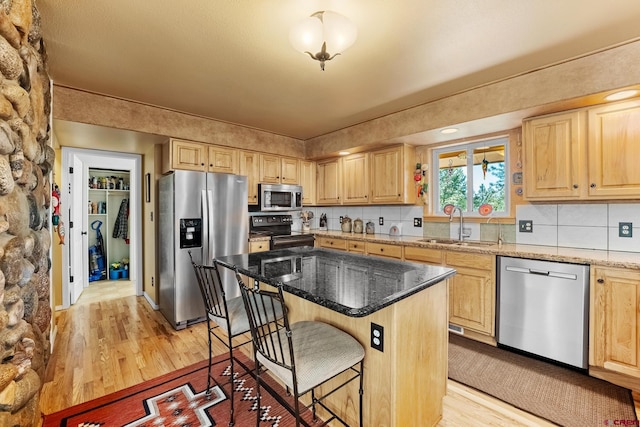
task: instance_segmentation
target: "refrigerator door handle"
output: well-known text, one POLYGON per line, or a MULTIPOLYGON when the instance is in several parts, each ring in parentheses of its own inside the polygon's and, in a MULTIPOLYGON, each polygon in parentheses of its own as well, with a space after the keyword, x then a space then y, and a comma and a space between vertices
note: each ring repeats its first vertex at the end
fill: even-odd
POLYGON ((206 265, 205 261, 209 255, 209 216, 207 191, 202 189, 201 194, 201 204, 202 226, 202 237, 203 241, 202 250, 202 258, 201 262, 206 265))
POLYGON ((207 229, 206 227, 207 232, 206 249, 207 247, 206 262, 207 265, 212 264, 214 252, 213 243, 213 220, 214 222, 213 213, 213 193, 210 189, 206 191, 207 195, 207 229))

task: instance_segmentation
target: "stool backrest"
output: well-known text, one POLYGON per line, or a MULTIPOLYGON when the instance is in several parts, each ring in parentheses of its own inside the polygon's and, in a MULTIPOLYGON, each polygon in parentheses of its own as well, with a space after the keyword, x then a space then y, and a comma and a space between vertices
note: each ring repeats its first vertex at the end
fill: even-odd
POLYGON ((236 269, 236 275, 249 321, 252 338, 256 351, 272 362, 291 371, 295 378, 295 366, 291 334, 282 288, 278 287, 276 292, 261 290, 256 281, 252 287, 247 287, 236 269), (279 319, 279 321, 269 321, 269 319, 279 319), (280 315, 278 308, 282 306, 280 315))
POLYGON ((227 308, 225 294, 217 264, 214 260, 213 265, 201 265, 194 262, 189 250, 189 254, 203 299, 207 315, 225 319, 225 322, 228 322, 227 308))

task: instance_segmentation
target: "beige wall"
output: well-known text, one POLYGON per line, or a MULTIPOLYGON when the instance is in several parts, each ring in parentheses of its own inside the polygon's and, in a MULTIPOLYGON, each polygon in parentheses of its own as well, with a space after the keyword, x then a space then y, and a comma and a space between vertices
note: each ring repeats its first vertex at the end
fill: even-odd
POLYGON ((295 157, 304 157, 304 141, 250 128, 138 103, 90 93, 54 85, 53 108, 53 115, 55 119, 98 125, 112 128, 130 130, 152 134, 251 150, 295 157))

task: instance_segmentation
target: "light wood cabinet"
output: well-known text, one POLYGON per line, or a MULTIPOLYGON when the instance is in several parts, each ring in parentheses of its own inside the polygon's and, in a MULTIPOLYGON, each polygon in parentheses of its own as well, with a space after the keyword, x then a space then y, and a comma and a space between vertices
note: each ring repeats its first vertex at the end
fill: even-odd
POLYGON ((582 124, 583 112, 576 111, 524 121, 524 194, 527 199, 533 200, 579 198, 583 192, 581 186, 585 186, 583 179, 584 151, 582 141, 584 137, 582 124))
POLYGON ((404 256, 405 260, 440 265, 443 261, 443 251, 439 249, 425 248, 420 247, 404 246, 404 256))
POLYGON ((495 311, 496 287, 495 256, 493 255, 440 250, 431 248, 423 248, 404 246, 404 260, 439 265, 444 265, 455 269, 457 273, 449 279, 449 323, 464 328, 464 335, 471 338, 490 343, 495 345, 495 311))
POLYGON ((572 200, 615 200, 640 198, 640 169, 635 164, 640 156, 640 100, 635 100, 587 108, 523 121, 524 135, 524 194, 526 199, 531 201, 572 200))
POLYGON ((300 181, 299 176, 299 160, 291 158, 286 158, 282 157, 281 160, 281 169, 282 173, 281 178, 281 184, 299 184, 300 181))
POLYGON ((348 240, 347 243, 347 250, 350 252, 361 253, 365 253, 366 249, 366 245, 364 241, 360 240, 348 240))
POLYGON ((238 174, 238 150, 231 148, 174 139, 172 139, 163 146, 163 151, 162 168, 164 173, 174 170, 187 170, 238 174))
POLYGON ((260 174, 259 181, 262 183, 274 183, 279 184, 281 179, 281 158, 278 156, 264 154, 260 154, 260 174))
POLYGON ((640 378, 640 270, 621 269, 597 266, 592 266, 591 271, 590 349, 590 364, 607 370, 640 378))
POLYGON ((259 181, 263 183, 286 184, 299 184, 299 162, 297 159, 281 157, 280 156, 265 154, 260 154, 260 176, 259 181))
POLYGON ((402 246, 397 245, 377 243, 371 242, 366 242, 366 251, 368 255, 372 255, 390 258, 401 259, 402 257, 402 246))
POLYGON ((234 174, 238 174, 238 150, 235 149, 217 146, 208 146, 208 172, 214 172, 234 174))
POLYGON ((316 238, 316 246, 324 248, 340 250, 347 250, 347 241, 343 239, 340 239, 320 236, 316 238))
POLYGON ((637 164, 640 157, 640 100, 627 102, 619 103, 588 109, 588 158, 589 185, 588 192, 590 198, 607 199, 640 199, 640 169, 637 164))
POLYGON ((415 203, 416 197, 416 191, 413 179, 413 174, 416 162, 415 148, 407 145, 401 145, 374 151, 370 155, 370 184, 371 193, 370 202, 382 204, 410 204, 415 203))
POLYGON ((341 204, 341 180, 342 174, 341 167, 342 163, 340 158, 336 158, 320 161, 318 161, 316 165, 317 171, 317 186, 316 188, 317 204, 341 204))
POLYGON ((248 177, 248 204, 258 204, 258 188, 260 164, 259 163, 259 153, 250 151, 239 151, 239 174, 248 177))
POLYGON ((207 154, 206 145, 193 142, 172 139, 163 145, 163 173, 178 169, 184 170, 203 171, 207 171, 207 154))
POLYGON ((495 302, 496 296, 495 275, 495 256, 491 255, 448 251, 444 254, 444 265, 454 268, 458 273, 449 279, 449 322, 454 324, 491 337, 495 337, 495 302))
POLYGON ((252 242, 249 242, 249 252, 252 253, 267 251, 270 249, 270 242, 268 241, 256 241, 252 242))
POLYGON ((369 157, 368 153, 357 153, 342 158, 343 185, 343 189, 342 193, 343 197, 342 204, 367 204, 369 195, 369 157))
POLYGON ((300 184, 303 188, 303 197, 302 201, 304 206, 315 205, 316 201, 316 165, 314 161, 300 161, 300 184))

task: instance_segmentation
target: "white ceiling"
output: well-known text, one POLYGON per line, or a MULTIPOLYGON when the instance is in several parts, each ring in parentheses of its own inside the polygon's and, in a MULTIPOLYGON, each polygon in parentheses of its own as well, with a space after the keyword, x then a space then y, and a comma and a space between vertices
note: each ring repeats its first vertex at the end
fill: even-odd
POLYGON ((50 74, 56 84, 141 102, 273 132, 300 139, 307 139, 517 74, 523 73, 640 37, 640 1, 634 0, 311 0, 165 0, 143 1, 117 0, 37 0, 48 54, 50 74), (307 56, 292 49, 288 41, 288 30, 295 22, 319 10, 333 10, 349 17, 358 26, 359 37, 350 49, 326 64, 326 72, 307 56))

